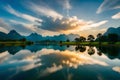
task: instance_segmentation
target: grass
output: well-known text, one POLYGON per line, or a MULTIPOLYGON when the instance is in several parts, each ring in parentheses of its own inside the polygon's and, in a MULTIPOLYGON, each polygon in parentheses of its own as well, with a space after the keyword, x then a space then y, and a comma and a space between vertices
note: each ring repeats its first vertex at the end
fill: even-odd
POLYGON ((23 46, 33 44, 32 42, 26 41, 9 41, 3 42, 5 41, 0 41, 0 46, 23 46))

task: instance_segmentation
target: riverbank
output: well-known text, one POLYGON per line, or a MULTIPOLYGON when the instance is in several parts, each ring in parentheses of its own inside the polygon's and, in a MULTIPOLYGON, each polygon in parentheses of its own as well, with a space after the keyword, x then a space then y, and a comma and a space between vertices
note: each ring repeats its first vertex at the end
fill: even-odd
POLYGON ((27 41, 0 41, 0 46, 22 46, 29 45, 33 44, 33 42, 27 41))

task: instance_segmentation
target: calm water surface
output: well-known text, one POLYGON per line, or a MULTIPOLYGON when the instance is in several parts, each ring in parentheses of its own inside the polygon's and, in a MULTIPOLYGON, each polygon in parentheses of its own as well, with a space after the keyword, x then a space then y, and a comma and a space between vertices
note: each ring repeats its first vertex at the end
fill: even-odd
POLYGON ((104 47, 84 46, 67 46, 47 45, 31 45, 33 46, 13 47, 15 46, 7 47, 0 47, 0 80, 120 80, 120 48, 118 47, 104 47))

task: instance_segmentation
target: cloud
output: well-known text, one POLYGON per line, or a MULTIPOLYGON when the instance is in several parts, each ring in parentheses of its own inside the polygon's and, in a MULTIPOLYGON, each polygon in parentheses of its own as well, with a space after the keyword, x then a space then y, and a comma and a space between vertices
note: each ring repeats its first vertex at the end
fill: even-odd
POLYGON ((58 0, 58 2, 63 8, 64 9, 65 9, 67 13, 67 17, 69 17, 69 11, 72 7, 70 4, 70 0, 58 0))
POLYGON ((80 30, 86 30, 97 27, 101 26, 107 23, 108 21, 109 20, 105 20, 95 23, 96 22, 91 22, 91 24, 88 24, 81 28, 80 30))
POLYGON ((75 16, 72 17, 59 19, 54 20, 51 18, 49 18, 45 17, 43 22, 41 23, 42 25, 38 27, 45 30, 58 32, 65 33, 69 34, 70 33, 82 30, 86 30, 90 29, 94 27, 98 27, 108 22, 107 20, 101 21, 96 23, 92 21, 87 21, 80 19, 79 19, 75 16))
POLYGON ((120 19, 120 12, 118 12, 118 13, 112 16, 112 19, 120 19))
POLYGON ((8 33, 8 30, 4 29, 6 28, 0 27, 0 31, 7 33, 8 33))
POLYGON ((103 0, 105 1, 101 4, 96 13, 98 14, 102 12, 107 10, 118 9, 120 8, 120 0, 103 0))
POLYGON ((69 10, 73 7, 70 5, 70 0, 59 0, 58 2, 64 9, 69 10))
POLYGON ((33 25, 35 24, 30 23, 26 23, 18 21, 12 20, 10 20, 11 24, 10 24, 14 30, 15 30, 24 35, 27 35, 33 32, 37 32, 36 31, 38 28, 33 25))
POLYGON ((11 56, 8 52, 9 51, 5 51, 5 52, 0 53, 0 63, 2 63, 6 60, 11 56))
POLYGON ((90 57, 86 55, 80 54, 82 55, 77 54, 77 51, 76 53, 74 52, 68 51, 68 50, 60 52, 60 51, 53 50, 49 49, 42 49, 41 51, 37 53, 41 59, 41 62, 45 64, 45 65, 52 66, 54 62, 55 66, 59 66, 60 65, 64 67, 65 66, 76 68, 80 65, 87 65, 85 64, 92 65, 97 64, 103 66, 108 66, 108 64, 102 61, 95 59, 97 60, 95 60, 90 57), (47 52, 49 53, 46 53, 47 52))
POLYGON ((30 15, 19 12, 14 9, 9 5, 4 8, 10 13, 16 16, 24 19, 28 21, 33 22, 36 20, 40 21, 41 23, 42 21, 42 20, 38 18, 34 17, 30 15))
POLYGON ((47 6, 42 6, 32 3, 28 3, 32 6, 28 6, 30 9, 39 15, 40 15, 40 13, 45 16, 50 17, 54 18, 52 19, 62 18, 63 16, 62 15, 58 13, 54 10, 47 6))
MULTIPOLYGON (((52 36, 56 34, 57 35, 61 34, 57 32, 53 32, 51 31, 45 30, 38 28, 39 27, 31 23, 26 23, 18 21, 12 20, 10 20, 12 28, 17 31, 23 35, 27 35, 34 32, 39 34, 43 36, 49 36, 47 35, 52 36)), ((38 22, 38 24, 39 24, 39 23, 38 22)))
POLYGON ((114 67, 112 69, 117 72, 120 73, 120 67, 118 66, 114 67))
POLYGON ((7 24, 5 20, 1 19, 0 20, 0 31, 7 33, 11 30, 15 30, 23 35, 27 35, 31 33, 32 32, 36 31, 38 28, 36 27, 31 23, 32 24, 28 23, 29 24, 26 23, 14 20, 12 20, 6 21, 8 22, 7 24))
POLYGON ((8 33, 11 28, 11 26, 2 19, 0 19, 0 31, 7 33, 8 33))

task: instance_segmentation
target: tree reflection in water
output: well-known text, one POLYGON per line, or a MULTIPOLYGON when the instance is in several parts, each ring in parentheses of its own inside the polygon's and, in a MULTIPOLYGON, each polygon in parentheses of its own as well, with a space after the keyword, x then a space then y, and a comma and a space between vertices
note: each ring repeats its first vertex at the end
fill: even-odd
POLYGON ((95 47, 91 46, 87 46, 89 48, 86 48, 86 46, 79 45, 78 44, 75 48, 75 51, 78 51, 83 52, 88 51, 86 52, 90 55, 94 55, 95 53, 96 52, 99 56, 103 56, 101 55, 104 54, 110 59, 114 59, 116 58, 120 59, 120 47, 116 46, 97 46, 95 47), (96 47, 96 51, 95 49, 96 47))
POLYGON ((86 46, 77 45, 75 48, 76 51, 85 52, 86 50, 86 46))
POLYGON ((91 55, 92 55, 96 52, 95 51, 94 47, 90 46, 88 50, 88 54, 91 55))
MULTIPOLYGON (((99 46, 101 47, 96 47, 98 51, 106 55, 108 58, 113 59, 117 58, 120 59, 120 47, 116 46, 99 46)), ((100 55, 101 55, 101 54, 100 53, 100 55)))

